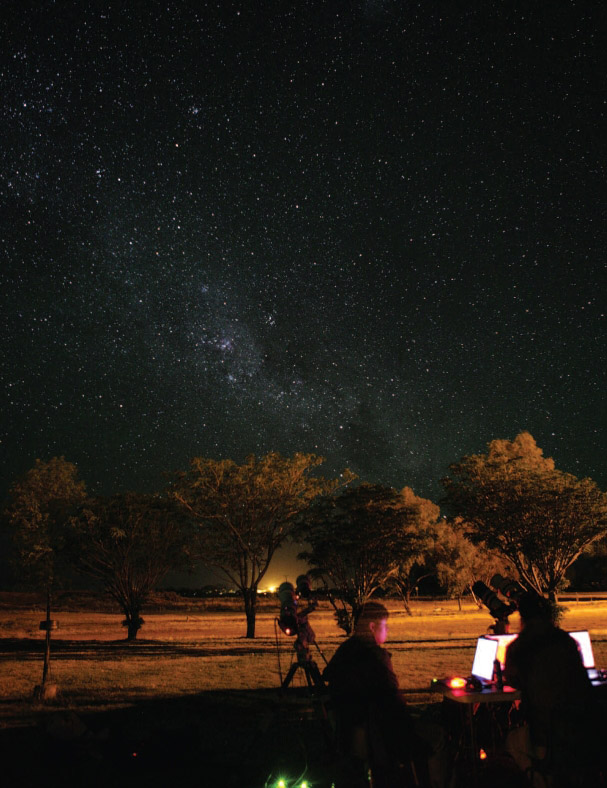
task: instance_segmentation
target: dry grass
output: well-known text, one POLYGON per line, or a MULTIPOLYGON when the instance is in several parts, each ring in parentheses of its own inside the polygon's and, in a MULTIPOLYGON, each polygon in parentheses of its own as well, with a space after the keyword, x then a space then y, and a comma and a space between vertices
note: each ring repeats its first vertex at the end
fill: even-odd
MULTIPOLYGON (((126 644, 119 614, 96 612, 61 612, 54 615, 60 624, 53 636, 52 678, 60 686, 62 703, 81 709, 118 706, 152 699, 185 697, 211 690, 250 690, 277 689, 293 658, 293 641, 275 632, 275 608, 271 604, 258 615, 257 637, 253 640, 244 639, 244 615, 237 611, 190 610, 148 614, 138 642, 126 644)), ((469 672, 476 638, 492 623, 489 614, 468 605, 459 613, 456 602, 418 603, 411 618, 395 603, 387 605, 391 608, 388 646, 403 689, 424 694, 433 676, 469 672)), ((3 667, 0 682, 0 726, 12 724, 29 709, 32 690, 40 680, 43 633, 38 629, 42 611, 40 609, 0 610, 0 658, 3 667)), ((582 602, 570 604, 562 625, 568 629, 590 629, 598 666, 607 664, 607 602, 582 602)), ((324 604, 309 618, 324 656, 328 659, 344 637, 334 622, 330 606, 324 604)), ((303 684, 303 675, 298 671, 293 685, 303 684)), ((321 667, 324 663, 320 652, 314 654, 321 667)), ((513 616, 513 630, 517 623, 513 616)))
MULTIPOLYGON (((168 785, 220 785, 235 788, 276 785, 276 776, 288 774, 290 787, 300 783, 302 774, 319 788, 332 785, 333 750, 313 706, 295 691, 279 697, 279 659, 283 676, 293 659, 293 640, 279 634, 277 650, 275 626, 276 604, 268 600, 258 618, 257 639, 244 639, 244 617, 232 599, 221 603, 222 610, 213 610, 210 603, 175 604, 163 612, 144 613, 146 623, 137 642, 126 644, 120 614, 97 606, 93 613, 79 607, 53 614, 60 624, 53 636, 52 678, 61 688, 57 702, 43 706, 33 702, 32 691, 41 678, 43 634, 38 628, 44 614, 39 600, 23 600, 19 610, 0 594, 0 746, 3 753, 3 784, 25 786, 112 788, 159 788, 168 785), (71 736, 75 719, 93 738, 71 736)), ((437 700, 427 692, 432 676, 469 672, 476 638, 492 623, 489 614, 469 606, 459 613, 456 603, 417 603, 411 618, 396 604, 391 605, 389 645, 401 684, 415 701, 437 700)), ((563 625, 570 629, 588 628, 591 632, 598 664, 607 666, 607 603, 572 603, 563 625)), ((323 605, 309 618, 327 660, 344 638, 334 623, 331 607, 323 605)), ((294 685, 304 684, 299 670, 294 685)), ((470 785, 464 773, 459 785, 470 785)))

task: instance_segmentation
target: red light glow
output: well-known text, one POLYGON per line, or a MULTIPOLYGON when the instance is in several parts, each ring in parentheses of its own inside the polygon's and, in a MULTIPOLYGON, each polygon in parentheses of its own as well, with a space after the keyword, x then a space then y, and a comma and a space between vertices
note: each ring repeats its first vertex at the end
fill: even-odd
POLYGON ((454 689, 460 689, 465 688, 466 684, 466 679, 459 677, 454 677, 449 680, 448 684, 449 688, 454 689))

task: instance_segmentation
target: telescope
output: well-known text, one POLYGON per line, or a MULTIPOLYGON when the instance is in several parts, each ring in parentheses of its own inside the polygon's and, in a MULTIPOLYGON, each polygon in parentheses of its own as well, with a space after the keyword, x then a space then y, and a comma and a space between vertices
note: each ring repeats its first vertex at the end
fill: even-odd
POLYGON ((309 577, 305 574, 299 575, 296 580, 296 592, 299 597, 306 599, 310 599, 312 596, 312 591, 309 577))
POLYGON ((311 630, 307 622, 307 616, 317 607, 318 603, 313 597, 309 579, 307 575, 300 575, 296 580, 296 588, 292 583, 285 581, 278 587, 277 594, 281 605, 278 623, 281 630, 288 636, 299 635, 302 631, 306 631, 309 641, 314 641, 309 636, 311 630), (298 609, 299 598, 309 600, 308 606, 302 609, 298 609))
POLYGON ((534 600, 546 604, 545 600, 534 591, 528 589, 512 578, 506 578, 497 572, 489 581, 495 592, 481 581, 475 582, 472 587, 473 593, 480 598, 495 619, 495 623, 491 628, 495 634, 507 634, 509 630, 509 616, 518 609, 522 603, 534 600), (495 591, 499 592, 508 602, 501 600, 495 591))
POLYGON ((516 605, 511 604, 507 604, 500 599, 497 594, 482 581, 476 581, 472 587, 473 593, 481 599, 495 620, 495 624, 491 628, 495 634, 507 634, 509 627, 508 616, 516 610, 516 605))
POLYGON ((296 636, 293 646, 297 656, 297 661, 292 664, 285 678, 281 683, 281 688, 285 689, 290 683, 297 669, 301 668, 305 675, 309 688, 320 692, 325 687, 319 669, 310 654, 310 645, 314 644, 325 661, 326 661, 316 642, 314 632, 308 621, 308 616, 318 605, 311 588, 309 577, 301 574, 296 580, 296 586, 286 580, 278 587, 277 594, 281 606, 279 615, 276 619, 276 623, 282 632, 288 636, 296 636), (308 604, 303 608, 299 608, 300 599, 307 600, 308 604))
POLYGON ((500 574, 495 574, 490 581, 491 586, 497 590, 513 604, 517 606, 524 597, 530 593, 531 593, 515 580, 511 578, 505 578, 500 574))
POLYGON ((296 635, 298 631, 297 602, 294 586, 289 582, 283 582, 278 588, 277 593, 281 606, 278 621, 281 630, 288 636, 296 635))

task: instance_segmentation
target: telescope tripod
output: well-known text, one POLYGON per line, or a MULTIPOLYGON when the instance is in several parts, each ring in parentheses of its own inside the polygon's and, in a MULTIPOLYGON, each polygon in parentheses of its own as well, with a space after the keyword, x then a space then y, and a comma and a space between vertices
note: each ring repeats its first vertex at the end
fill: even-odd
MULTIPOLYGON (((289 670, 281 684, 281 690, 286 689, 293 679, 298 669, 302 670, 306 678, 308 689, 312 692, 321 692, 325 689, 325 685, 316 662, 311 658, 309 646, 302 642, 299 637, 295 641, 294 646, 297 656, 297 660, 290 666, 289 670)), ((317 644, 318 652, 322 654, 317 644)))

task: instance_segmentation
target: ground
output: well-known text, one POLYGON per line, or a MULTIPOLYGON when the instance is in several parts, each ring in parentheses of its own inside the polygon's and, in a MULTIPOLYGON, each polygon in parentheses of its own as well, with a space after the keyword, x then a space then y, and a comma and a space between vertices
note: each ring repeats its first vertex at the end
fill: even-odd
MULTIPOLYGON (((271 599, 260 612, 256 640, 244 639, 244 616, 230 601, 219 609, 201 605, 143 613, 146 621, 138 642, 127 644, 116 612, 58 609, 52 644, 52 679, 60 689, 55 703, 39 704, 32 699, 33 688, 40 681, 43 632, 38 629, 43 610, 34 599, 19 607, 0 594, 0 661, 4 664, 0 681, 0 744, 7 786, 114 786, 217 785, 252 788, 276 785, 279 776, 287 777, 289 788, 307 778, 315 786, 329 785, 333 753, 322 710, 308 698, 301 670, 285 693, 278 692, 293 657, 293 642, 274 628, 275 609, 271 599)), ((404 691, 418 710, 437 699, 427 691, 432 677, 469 672, 476 638, 493 622, 486 611, 467 606, 460 612, 456 602, 417 603, 410 618, 395 601, 391 607, 389 646, 404 691)), ((565 629, 590 629, 598 665, 607 665, 607 605, 603 602, 567 602, 565 629)), ((312 652, 321 667, 344 637, 335 624, 329 607, 323 605, 310 618, 320 647, 312 652)))

